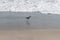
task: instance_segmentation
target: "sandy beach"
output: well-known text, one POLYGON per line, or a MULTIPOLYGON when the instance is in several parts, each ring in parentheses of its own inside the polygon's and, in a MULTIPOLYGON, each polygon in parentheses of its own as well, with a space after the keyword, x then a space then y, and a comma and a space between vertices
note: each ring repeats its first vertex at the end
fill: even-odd
POLYGON ((30 30, 0 30, 0 40, 60 40, 60 29, 32 29, 30 30))

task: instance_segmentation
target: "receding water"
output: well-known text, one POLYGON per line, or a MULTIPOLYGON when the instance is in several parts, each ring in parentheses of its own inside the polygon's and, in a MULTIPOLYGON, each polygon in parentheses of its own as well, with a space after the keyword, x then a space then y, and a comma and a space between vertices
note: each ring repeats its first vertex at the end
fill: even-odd
POLYGON ((10 30, 15 29, 34 29, 47 28, 60 28, 60 15, 52 15, 54 14, 49 15, 45 14, 33 13, 0 13, 0 29, 12 29, 10 30), (30 14, 32 16, 30 20, 25 19, 25 17, 29 16, 30 14))

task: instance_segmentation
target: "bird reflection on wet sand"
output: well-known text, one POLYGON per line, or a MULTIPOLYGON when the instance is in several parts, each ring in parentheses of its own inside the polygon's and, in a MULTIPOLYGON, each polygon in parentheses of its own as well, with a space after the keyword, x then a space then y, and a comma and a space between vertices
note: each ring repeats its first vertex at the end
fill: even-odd
POLYGON ((30 25, 30 23, 28 19, 26 22, 26 23, 29 27, 30 25))

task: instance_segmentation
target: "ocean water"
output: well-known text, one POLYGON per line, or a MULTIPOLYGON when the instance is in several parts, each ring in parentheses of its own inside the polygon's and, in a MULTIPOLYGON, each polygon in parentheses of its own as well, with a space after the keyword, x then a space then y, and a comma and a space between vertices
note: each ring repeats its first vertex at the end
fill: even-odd
POLYGON ((0 29, 9 29, 7 30, 11 29, 9 30, 18 29, 41 29, 46 28, 44 29, 53 28, 59 28, 60 30, 60 15, 54 14, 49 15, 47 14, 34 13, 0 13, 0 29), (29 16, 30 14, 32 16, 30 20, 27 20, 25 17, 29 16))

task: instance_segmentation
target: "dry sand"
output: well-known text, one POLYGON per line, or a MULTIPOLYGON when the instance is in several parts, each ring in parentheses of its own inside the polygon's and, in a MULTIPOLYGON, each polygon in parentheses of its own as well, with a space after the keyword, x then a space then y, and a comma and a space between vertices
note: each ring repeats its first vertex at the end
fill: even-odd
POLYGON ((60 40, 60 28, 59 30, 57 29, 36 29, 32 30, 9 30, 7 31, 5 30, 6 31, 2 30, 0 32, 0 40, 60 40))

